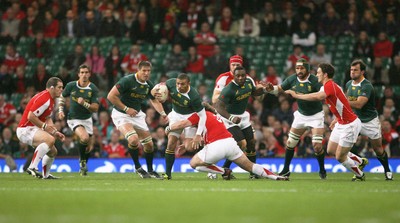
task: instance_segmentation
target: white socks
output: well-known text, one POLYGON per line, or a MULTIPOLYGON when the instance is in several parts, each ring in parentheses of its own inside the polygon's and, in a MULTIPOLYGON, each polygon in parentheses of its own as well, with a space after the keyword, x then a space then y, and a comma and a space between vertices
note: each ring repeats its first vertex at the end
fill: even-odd
POLYGON ((47 155, 46 154, 43 158, 42 163, 42 168, 43 178, 47 178, 49 175, 51 167, 55 159, 54 157, 50 157, 47 155))
POLYGON ((346 167, 349 170, 355 174, 356 176, 360 177, 364 174, 363 173, 358 167, 358 166, 354 160, 348 156, 346 161, 345 161, 341 164, 346 167))
POLYGON ((41 144, 36 147, 38 148, 36 148, 30 165, 29 168, 33 168, 38 169, 38 165, 40 161, 50 150, 49 146, 45 143, 41 143, 41 144))
POLYGON ((357 165, 360 165, 362 163, 362 159, 358 156, 350 152, 348 152, 348 157, 354 161, 355 161, 357 165))
POLYGON ((267 178, 274 180, 276 180, 278 177, 279 176, 265 168, 258 164, 254 164, 252 168, 252 173, 253 173, 257 175, 262 177, 267 178))
POLYGON ((204 166, 197 166, 195 169, 202 172, 206 172, 220 174, 224 174, 225 170, 224 169, 213 164, 212 165, 204 166))

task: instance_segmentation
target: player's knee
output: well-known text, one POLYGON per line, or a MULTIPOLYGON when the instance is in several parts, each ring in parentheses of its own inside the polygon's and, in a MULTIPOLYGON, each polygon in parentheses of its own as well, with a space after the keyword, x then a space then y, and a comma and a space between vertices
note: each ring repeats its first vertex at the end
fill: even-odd
POLYGON ((83 144, 89 144, 90 139, 89 135, 84 135, 86 136, 81 136, 80 138, 80 142, 83 144))
POLYGON ((46 137, 45 141, 46 143, 49 147, 50 148, 52 148, 54 145, 56 140, 55 137, 46 137))
POLYGON ((287 146, 287 149, 294 149, 297 145, 300 139, 300 135, 297 134, 290 131, 289 134, 289 135, 286 146, 287 146))
POLYGON ((57 156, 57 152, 58 153, 56 148, 54 147, 56 146, 52 146, 47 154, 48 156, 53 158, 57 156))

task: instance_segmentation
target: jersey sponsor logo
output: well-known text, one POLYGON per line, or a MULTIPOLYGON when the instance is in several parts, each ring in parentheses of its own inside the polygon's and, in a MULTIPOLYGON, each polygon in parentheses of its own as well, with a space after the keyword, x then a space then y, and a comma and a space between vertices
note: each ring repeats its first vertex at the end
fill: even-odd
POLYGON ((78 91, 81 93, 84 93, 84 90, 82 89, 78 91))
POLYGON ((250 98, 251 92, 248 92, 248 93, 241 95, 237 97, 236 98, 237 101, 244 100, 242 99, 247 99, 249 96, 250 98))
POLYGON ((145 99, 146 97, 146 95, 139 94, 135 93, 131 93, 130 95, 132 98, 145 99))

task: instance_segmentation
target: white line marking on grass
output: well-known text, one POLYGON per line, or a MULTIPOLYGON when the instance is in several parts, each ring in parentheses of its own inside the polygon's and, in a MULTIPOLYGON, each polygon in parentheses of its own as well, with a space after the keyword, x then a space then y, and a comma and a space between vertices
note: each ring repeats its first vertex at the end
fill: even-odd
MULTIPOLYGON (((250 192, 257 193, 295 193, 299 192, 295 189, 257 189, 235 188, 158 188, 154 189, 144 189, 145 191, 150 191, 173 192, 221 192, 242 193, 250 192)), ((71 187, 67 188, 31 188, 27 187, 13 188, 8 188, 0 187, 0 191, 71 191, 75 192, 79 191, 108 192, 132 191, 136 190, 131 188, 127 189, 122 188, 118 189, 112 188, 93 188, 89 187, 83 188, 78 187, 76 188, 71 187)), ((142 191, 143 189, 139 189, 142 191)))

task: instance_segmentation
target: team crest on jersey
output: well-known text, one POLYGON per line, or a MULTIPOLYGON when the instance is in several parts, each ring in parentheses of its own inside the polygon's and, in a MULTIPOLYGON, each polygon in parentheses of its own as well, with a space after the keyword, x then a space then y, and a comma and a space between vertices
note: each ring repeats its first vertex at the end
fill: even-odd
POLYGON ((188 103, 188 101, 186 100, 184 100, 184 105, 187 105, 188 103))
POLYGON ((361 92, 361 90, 358 90, 357 93, 359 96, 361 92))
POLYGON ((176 95, 179 97, 181 97, 181 94, 179 93, 176 95))
POLYGON ((253 86, 249 83, 248 86, 250 88, 253 86))
POLYGON ((308 91, 311 92, 312 91, 312 87, 310 86, 308 86, 308 91))
POLYGON ((90 90, 88 93, 89 98, 90 97, 92 96, 92 92, 90 90))

